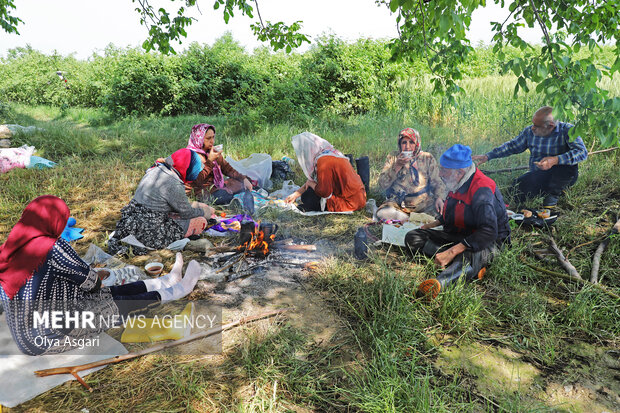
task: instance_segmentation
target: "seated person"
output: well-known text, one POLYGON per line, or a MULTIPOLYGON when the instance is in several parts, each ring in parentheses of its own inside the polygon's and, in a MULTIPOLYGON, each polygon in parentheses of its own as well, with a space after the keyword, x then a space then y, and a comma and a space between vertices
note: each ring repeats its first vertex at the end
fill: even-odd
POLYGON ((115 316, 127 316, 130 312, 144 308, 151 303, 165 302, 182 298, 192 291, 200 275, 200 266, 195 260, 189 263, 184 278, 182 278, 182 256, 178 252, 177 259, 171 272, 163 277, 139 281, 119 286, 102 287, 98 272, 87 265, 61 236, 70 216, 69 209, 64 201, 54 196, 46 195, 37 198, 28 204, 19 220, 9 234, 5 243, 0 246, 0 299, 5 310, 8 325, 15 342, 23 354, 36 355, 60 353, 76 347, 65 343, 66 338, 74 339, 89 338, 113 326, 97 322, 102 317, 114 321, 115 316), (77 328, 64 326, 60 329, 50 325, 35 325, 33 314, 35 310, 40 313, 47 311, 69 311, 71 315, 76 311, 88 311, 95 314, 94 327, 77 328))
POLYGON ((445 186, 439 176, 439 166, 431 153, 421 151, 421 144, 419 132, 411 128, 406 128, 399 133, 398 142, 398 150, 390 153, 379 177, 379 186, 385 190, 386 200, 377 210, 377 218, 384 220, 392 220, 407 221, 411 212, 425 213, 433 215, 440 211, 446 195, 445 186))
MULTIPOLYGON (((124 248, 121 244, 120 240, 129 235, 133 235, 145 246, 156 249, 164 248, 173 242, 189 236, 201 234, 207 224, 207 219, 211 217, 214 211, 210 206, 197 202, 190 203, 185 191, 184 184, 193 181, 198 175, 202 169, 202 164, 197 153, 185 148, 175 152, 162 163, 158 162, 145 173, 137 188, 133 198, 128 205, 121 210, 121 218, 117 223, 114 235, 108 242, 108 250, 110 254, 115 254, 124 248)), ((147 250, 134 246, 134 253, 138 255, 146 254, 147 250)))
POLYGON ((204 166, 197 178, 191 182, 186 183, 185 188, 187 195, 194 193, 200 201, 210 199, 217 205, 222 205, 230 203, 234 194, 238 193, 244 189, 252 190, 252 183, 248 178, 237 171, 225 160, 221 152, 216 151, 214 147, 215 127, 207 124, 198 124, 193 126, 188 143, 187 148, 197 153, 200 157, 204 166), (228 176, 230 178, 224 181, 224 176, 228 176))
POLYGON ((435 256, 435 262, 442 267, 450 266, 434 279, 425 281, 419 287, 418 292, 421 296, 430 293, 434 297, 447 285, 465 274, 467 281, 482 277, 485 268, 497 250, 504 242, 509 241, 510 229, 505 204, 501 193, 495 182, 476 168, 471 159, 471 148, 457 143, 440 156, 440 176, 449 192, 439 219, 407 233, 405 243, 413 251, 420 251, 429 256, 435 256), (443 230, 430 229, 443 224, 443 230))
POLYGON ((523 152, 529 148, 530 154, 528 172, 516 179, 515 184, 517 190, 516 200, 520 207, 527 198, 532 196, 543 195, 543 208, 552 209, 556 207, 559 198, 565 189, 575 184, 578 178, 578 164, 587 159, 587 150, 581 137, 576 137, 572 142, 568 133, 574 125, 554 120, 552 113, 553 107, 545 106, 536 111, 532 120, 532 125, 525 128, 520 135, 484 155, 476 155, 471 158, 480 165, 490 160, 505 157, 523 152))
POLYGON ((307 178, 306 183, 298 190, 286 198, 284 202, 291 203, 300 197, 302 202, 300 209, 306 211, 330 211, 334 212, 355 211, 365 208, 366 200, 366 192, 360 176, 355 172, 348 158, 334 148, 330 143, 316 135, 307 132, 292 137, 292 143, 303 171, 307 178))

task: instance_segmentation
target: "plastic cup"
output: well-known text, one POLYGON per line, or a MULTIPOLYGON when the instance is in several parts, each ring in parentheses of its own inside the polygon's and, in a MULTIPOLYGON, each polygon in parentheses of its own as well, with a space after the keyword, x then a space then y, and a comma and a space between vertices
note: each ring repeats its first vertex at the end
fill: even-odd
POLYGON ((145 269, 149 275, 154 276, 160 275, 163 269, 163 264, 159 262, 152 262, 145 265, 145 269))

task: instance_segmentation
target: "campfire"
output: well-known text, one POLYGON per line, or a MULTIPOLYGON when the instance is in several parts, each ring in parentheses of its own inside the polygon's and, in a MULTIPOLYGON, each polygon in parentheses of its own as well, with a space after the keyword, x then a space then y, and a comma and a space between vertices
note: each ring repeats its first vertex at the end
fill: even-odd
POLYGON ((231 281, 263 272, 276 266, 284 267, 297 266, 306 267, 310 264, 315 265, 314 257, 308 254, 316 250, 316 245, 300 244, 294 244, 292 239, 286 239, 276 240, 277 224, 267 223, 256 223, 249 221, 241 224, 237 246, 222 246, 213 248, 206 252, 205 257, 208 264, 218 273, 227 272, 226 280, 231 281))

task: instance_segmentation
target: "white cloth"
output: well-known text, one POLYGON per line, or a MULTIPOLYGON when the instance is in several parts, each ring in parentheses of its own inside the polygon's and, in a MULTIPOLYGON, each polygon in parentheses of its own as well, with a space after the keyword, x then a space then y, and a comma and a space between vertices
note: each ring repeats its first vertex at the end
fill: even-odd
MULTIPOLYGON (((38 370, 90 363, 111 357, 126 354, 127 350, 122 344, 105 333, 99 334, 100 345, 93 349, 93 354, 84 354, 84 350, 77 349, 60 354, 41 356, 30 356, 21 354, 13 340, 4 316, 0 315, 0 352, 5 355, 0 355, 0 377, 2 381, 0 388, 0 405, 7 407, 14 407, 31 399, 63 383, 75 379, 72 375, 65 374, 42 377, 35 376, 34 371, 38 370)), ((96 368, 80 372, 79 376, 83 377, 106 366, 96 368)))
POLYGON ((316 181, 316 164, 318 159, 323 156, 333 156, 347 159, 341 152, 337 150, 326 140, 316 135, 309 132, 304 132, 292 137, 292 144, 296 153, 299 163, 306 177, 316 181))

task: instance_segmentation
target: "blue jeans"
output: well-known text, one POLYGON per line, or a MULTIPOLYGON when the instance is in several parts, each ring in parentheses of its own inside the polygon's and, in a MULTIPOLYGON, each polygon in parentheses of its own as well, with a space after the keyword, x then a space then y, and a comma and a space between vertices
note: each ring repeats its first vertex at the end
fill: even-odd
POLYGON ((516 200, 518 204, 522 204, 528 198, 543 194, 545 197, 543 203, 544 206, 555 206, 564 190, 575 184, 578 178, 578 165, 556 165, 548 170, 541 170, 531 171, 526 173, 515 180, 515 185, 517 189, 516 200))

